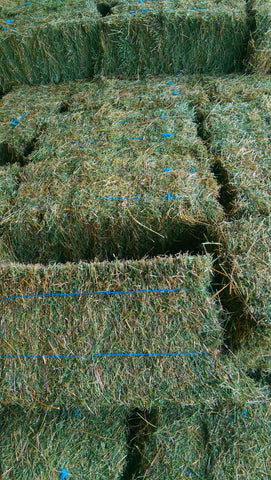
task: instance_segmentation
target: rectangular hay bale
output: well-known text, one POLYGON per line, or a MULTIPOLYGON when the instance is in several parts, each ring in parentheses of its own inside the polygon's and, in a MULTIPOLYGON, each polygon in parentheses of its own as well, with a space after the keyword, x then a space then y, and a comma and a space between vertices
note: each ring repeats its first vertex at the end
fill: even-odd
POLYGON ((146 2, 142 4, 134 1, 130 2, 124 1, 112 9, 112 15, 103 18, 99 23, 101 40, 103 49, 102 72, 106 75, 116 75, 129 78, 139 75, 168 73, 172 74, 189 73, 226 73, 242 70, 242 65, 248 33, 245 2, 241 1, 222 2, 210 1, 204 3, 197 1, 178 0, 170 2, 146 2))
MULTIPOLYGON (((219 186, 210 170, 207 151, 197 133, 191 97, 201 92, 195 80, 193 93, 188 94, 189 82, 172 82, 167 79, 149 79, 144 82, 110 81, 102 80, 88 84, 71 84, 68 112, 60 113, 56 111, 57 103, 45 109, 44 128, 36 140, 33 150, 27 157, 23 180, 20 185, 9 216, 2 219, 2 224, 5 229, 3 240, 13 247, 15 259, 25 262, 74 261, 95 259, 133 258, 182 251, 201 252, 201 245, 210 223, 217 222, 224 218, 223 211, 217 200, 219 186)), ((33 130, 38 119, 26 116, 16 130, 8 126, 9 110, 5 110, 6 125, 10 144, 19 151, 19 142, 24 143, 23 135, 33 136, 33 130)), ((69 94, 66 84, 63 88, 66 99, 69 94)), ((29 107, 25 102, 20 109, 29 107)), ((3 140, 7 136, 3 128, 3 140)))
POLYGON ((268 480, 270 469, 270 447, 269 442, 271 430, 270 403, 267 396, 261 400, 248 405, 243 402, 225 402, 220 404, 214 409, 202 409, 189 407, 181 408, 177 406, 166 409, 159 409, 159 422, 155 432, 142 453, 145 461, 145 471, 142 477, 146 480, 166 480, 170 478, 176 478, 180 480, 187 480, 191 478, 236 480, 241 479, 258 480, 268 480))
POLYGON ((247 67, 255 73, 259 73, 266 74, 271 73, 271 5, 270 0, 249 0, 248 3, 251 9, 251 13, 253 24, 253 35, 250 44, 251 55, 247 67))
POLYGON ((25 406, 33 403, 33 397, 54 406, 65 403, 79 406, 86 400, 90 406, 98 402, 102 405, 136 405, 147 408, 167 402, 212 403, 224 390, 220 388, 226 366, 221 365, 216 355, 220 347, 223 333, 220 322, 222 307, 216 299, 210 299, 210 288, 212 260, 210 255, 193 257, 184 255, 145 261, 122 261, 86 264, 87 263, 42 266, 38 265, 2 264, 0 270, 1 330, 1 349, 0 404, 17 403, 25 406), (127 290, 140 292, 112 294, 47 296, 38 298, 16 298, 8 300, 3 298, 24 295, 81 292, 110 292, 127 290), (195 352, 201 355, 159 356, 132 356, 130 353, 148 353, 195 352), (111 353, 131 355, 111 358, 102 355, 111 353), (171 291, 177 287, 190 290, 171 291))
POLYGON ((205 136, 208 140, 215 161, 213 169, 225 190, 225 196, 224 201, 230 203, 231 215, 234 219, 247 218, 251 216, 268 216, 271 211, 271 187, 269 171, 271 150, 270 145, 270 130, 271 108, 270 102, 271 82, 269 78, 261 78, 257 76, 242 77, 238 79, 235 75, 228 78, 222 78, 216 81, 211 81, 208 88, 213 98, 208 106, 203 107, 205 118, 203 126, 205 136))
POLYGON ((0 88, 5 91, 20 83, 37 84, 53 82, 58 83, 66 79, 85 78, 93 75, 98 68, 101 55, 97 20, 99 16, 94 2, 82 0, 80 2, 72 0, 43 2, 39 0, 33 0, 28 6, 21 2, 18 9, 15 2, 5 2, 0 10, 0 27, 1 31, 0 40, 1 61, 0 66, 0 88))

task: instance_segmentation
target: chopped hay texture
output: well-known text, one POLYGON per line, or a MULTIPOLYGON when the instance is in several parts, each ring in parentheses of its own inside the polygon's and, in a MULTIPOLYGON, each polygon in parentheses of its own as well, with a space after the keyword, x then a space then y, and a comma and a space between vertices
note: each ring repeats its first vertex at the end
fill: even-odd
POLYGON ((74 478, 99 480, 103 478, 119 480, 125 465, 127 452, 125 424, 123 408, 112 409, 108 408, 101 409, 96 406, 92 410, 64 408, 54 409, 39 406, 24 410, 15 406, 0 409, 0 427, 1 431, 0 444, 0 472, 5 479, 31 480, 33 479, 50 480, 64 477, 66 471, 74 478))
POLYGON ((250 42, 251 56, 248 63, 248 68, 253 71, 265 74, 271 73, 271 4, 270 0, 250 0, 249 3, 251 6, 253 13, 253 19, 255 23, 255 31, 253 32, 253 36, 250 42))
POLYGON ((95 404, 108 405, 123 404, 149 408, 154 404, 162 404, 166 401, 175 402, 212 403, 215 396, 223 393, 220 387, 224 374, 224 366, 218 367, 217 356, 223 337, 221 322, 222 308, 217 300, 209 296, 212 260, 210 255, 192 256, 184 255, 175 257, 159 257, 154 260, 122 261, 86 264, 87 263, 42 266, 38 265, 2 264, 0 270, 1 299, 12 296, 21 295, 79 292, 104 292, 184 288, 190 290, 139 293, 20 298, 1 300, 1 356, 0 403, 32 404, 34 397, 51 404, 87 401, 89 405, 95 404), (197 356, 119 357, 90 357, 94 354, 125 353, 146 353, 150 352, 205 352, 197 356), (63 358, 45 357, 49 355, 64 355, 63 358), (76 358, 81 355, 91 355, 85 358, 76 358))
POLYGON ((2 218, 8 214, 9 209, 13 203, 19 186, 20 180, 20 166, 17 164, 6 167, 0 166, 0 217, 2 218))
POLYGON ((229 214, 235 219, 248 218, 252 216, 268 216, 271 211, 271 190, 270 173, 271 137, 270 133, 271 109, 270 97, 271 93, 271 81, 268 77, 263 79, 258 76, 242 77, 238 81, 235 75, 228 78, 224 77, 212 83, 208 87, 215 101, 206 106, 204 112, 205 118, 203 126, 204 135, 210 145, 210 151, 214 156, 214 163, 213 170, 218 180, 223 186, 222 200, 227 204, 229 214))
POLYGON ((205 478, 205 470, 208 460, 208 456, 206 448, 206 411, 198 406, 190 407, 180 407, 176 405, 168 408, 159 408, 159 413, 158 424, 155 432, 146 445, 142 453, 144 460, 143 468, 144 472, 143 478, 147 480, 153 480, 157 479, 162 480, 177 478, 181 480, 185 480, 191 477, 191 475, 195 478, 205 478))
MULTIPOLYGON (((14 128, 10 126, 11 110, 18 117, 31 106, 26 97, 16 112, 12 102, 2 110, 2 144, 7 142, 18 152, 32 142, 33 147, 31 153, 24 157, 25 164, 19 189, 7 215, 3 216, 1 224, 4 230, 3 241, 12 246, 15 258, 23 262, 58 262, 97 259, 131 258, 183 251, 198 252, 209 225, 224 218, 223 209, 217 200, 219 188, 214 176, 210 171, 207 150, 198 136, 192 99, 200 89, 194 83, 194 92, 186 95, 188 83, 172 85, 170 80, 149 79, 143 82, 133 82, 102 80, 86 84, 72 84, 68 93, 66 84, 63 88, 65 100, 70 93, 68 112, 58 113, 59 106, 51 104, 43 108, 44 115, 39 119, 30 113, 14 128), (36 133, 42 123, 43 127, 41 134, 36 133)), ((32 108, 36 111, 39 107, 34 104, 32 108)), ((30 100, 36 95, 31 91, 30 100)), ((44 93, 45 100, 50 87, 44 93)))
POLYGON ((261 402, 256 399, 255 403, 248 406, 242 407, 230 402, 225 405, 220 406, 213 413, 212 418, 212 422, 209 428, 209 449, 212 454, 212 465, 210 469, 210 477, 217 479, 222 478, 234 480, 240 479, 247 480, 267 480, 270 476, 271 461, 270 450, 271 420, 271 404, 268 400, 261 402))

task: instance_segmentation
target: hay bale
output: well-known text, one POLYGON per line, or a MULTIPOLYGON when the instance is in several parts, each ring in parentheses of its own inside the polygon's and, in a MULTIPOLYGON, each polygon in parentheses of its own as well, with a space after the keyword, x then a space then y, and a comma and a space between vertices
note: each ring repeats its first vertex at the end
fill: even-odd
POLYGON ((158 421, 156 430, 143 447, 141 453, 143 458, 142 471, 142 479, 149 480, 175 478, 186 480, 190 478, 216 479, 221 478, 229 479, 242 478, 267 480, 270 469, 269 441, 270 433, 270 403, 266 396, 259 401, 249 405, 243 402, 224 401, 213 409, 186 406, 186 407, 175 406, 159 409, 158 421))
POLYGON ((142 478, 149 480, 159 479, 164 480, 175 477, 181 480, 185 480, 191 477, 199 478, 204 477, 207 460, 205 425, 206 421, 206 411, 198 406, 190 407, 180 407, 176 405, 168 408, 159 408, 159 418, 156 430, 146 445, 142 455, 145 463, 142 466, 143 474, 142 478))
POLYGON ((181 0, 177 2, 145 2, 143 3, 122 1, 112 9, 112 14, 100 20, 100 36, 103 49, 102 72, 106 75, 118 75, 124 77, 133 77, 137 75, 169 73, 173 74, 188 73, 227 73, 241 70, 248 32, 245 3, 238 1, 224 2, 209 1, 204 3, 204 9, 201 2, 181 0))
POLYGON ((269 163, 270 153, 270 122, 271 114, 270 101, 271 83, 269 78, 261 79, 257 76, 243 77, 237 81, 236 75, 228 79, 224 78, 220 79, 210 88, 213 92, 214 98, 220 102, 203 107, 205 115, 205 121, 203 126, 205 138, 209 141, 210 151, 214 156, 213 170, 225 190, 224 200, 230 208, 228 213, 235 219, 248 218, 252 215, 269 215, 271 211, 269 163), (220 90, 224 90, 221 95, 220 90))
POLYGON ((12 86, 20 83, 37 84, 53 82, 58 83, 65 79, 84 78, 92 76, 98 67, 101 55, 97 20, 99 16, 94 2, 82 0, 80 2, 73 0, 43 2, 35 0, 29 5, 20 4, 19 8, 12 2, 1 2, 2 7, 0 11, 0 49, 2 53, 2 59, 0 65, 1 88, 5 91, 12 86))
POLYGON ((3 467, 6 479, 16 478, 20 480, 39 478, 45 480, 56 478, 76 478, 100 480, 102 478, 119 479, 125 465, 127 454, 124 415, 125 413, 122 408, 113 409, 101 409, 97 406, 90 410, 65 408, 53 409, 39 406, 24 410, 14 406, 0 410, 0 426, 1 430, 0 449, 0 463, 3 467), (70 476, 65 477, 65 471, 69 472, 70 476))
POLYGON ((232 286, 238 289, 239 294, 246 300, 247 308, 255 318, 258 324, 266 325, 270 325, 271 311, 271 297, 270 268, 271 264, 269 254, 270 248, 271 217, 251 217, 246 220, 240 220, 232 222, 223 222, 216 227, 216 232, 220 239, 221 245, 220 249, 221 257, 220 266, 225 268, 226 262, 235 266, 232 276, 232 286))
POLYGON ((224 283, 229 286, 224 290, 225 294, 224 307, 227 301, 230 310, 236 297, 242 302, 243 313, 238 315, 230 327, 232 340, 232 349, 238 342, 238 348, 235 348, 232 359, 239 370, 246 373, 250 371, 252 373, 258 370, 263 373, 263 385, 268 386, 268 382, 264 380, 265 376, 270 374, 271 366, 270 348, 271 340, 271 311, 270 250, 271 226, 270 216, 262 218, 252 217, 248 220, 241 220, 233 222, 223 222, 216 228, 216 232, 220 239, 220 265, 222 272, 229 274, 224 277, 224 283))
POLYGON ((250 0, 249 5, 251 6, 252 16, 254 24, 254 29, 252 38, 250 44, 251 55, 248 64, 248 70, 265 74, 271 73, 271 6, 269 0, 250 0))
POLYGON ((1 352, 0 403, 17 403, 25 406, 33 403, 33 397, 48 404, 57 406, 62 403, 79 405, 86 400, 89 406, 96 403, 110 405, 122 404, 147 408, 167 402, 197 403, 212 404, 215 398, 228 392, 228 385, 221 385, 227 377, 224 365, 217 357, 223 334, 220 322, 223 309, 216 299, 210 299, 211 266, 212 262, 211 256, 159 257, 153 260, 104 262, 41 266, 41 265, 2 264, 0 271, 1 281, 1 352), (188 288, 189 290, 162 292, 44 297, 7 300, 2 299, 19 294, 115 291, 165 289, 188 288), (200 355, 167 356, 91 357, 94 354, 146 353, 151 352, 205 352, 200 355))
POLYGON ((141 74, 176 73, 205 73, 213 71, 226 73, 241 70, 248 33, 245 2, 235 1, 219 3, 210 1, 201 8, 202 2, 190 2, 184 1, 160 3, 146 2, 143 9, 141 4, 130 2, 121 2, 112 9, 112 14, 102 18, 94 2, 90 0, 44 3, 37 0, 28 5, 22 4, 18 7, 12 2, 0 2, 0 27, 1 31, 0 44, 3 59, 0 64, 0 90, 6 91, 19 83, 37 84, 53 82, 58 83, 65 79, 86 78, 102 71, 107 74, 129 77, 141 74))
MULTIPOLYGON (((194 119, 195 112, 191 104, 192 98, 200 90, 195 80, 194 91, 187 96, 188 81, 183 87, 181 81, 171 86, 169 79, 149 79, 144 82, 101 81, 77 85, 67 113, 52 112, 47 118, 45 128, 37 138, 34 148, 27 158, 27 164, 24 169, 24 180, 20 186, 10 215, 2 220, 5 231, 3 240, 12 245, 16 259, 25 262, 74 261, 94 259, 139 258, 147 254, 154 255, 181 251, 200 252, 202 243, 209 224, 223 219, 223 211, 217 200, 219 188, 210 170, 207 151, 197 134, 197 128, 194 119)), ((9 142, 18 149, 18 143, 27 132, 30 121, 30 136, 34 135, 31 114, 19 127, 17 131, 9 129, 9 142)))

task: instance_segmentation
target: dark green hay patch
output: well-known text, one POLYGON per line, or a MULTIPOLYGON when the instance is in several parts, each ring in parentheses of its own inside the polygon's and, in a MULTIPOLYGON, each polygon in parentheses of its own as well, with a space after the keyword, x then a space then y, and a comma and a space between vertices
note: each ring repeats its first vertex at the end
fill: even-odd
POLYGON ((101 409, 97 406, 91 409, 65 408, 54 409, 36 404, 29 409, 24 410, 14 406, 0 409, 0 427, 1 431, 0 446, 0 472, 5 479, 29 480, 38 478, 44 480, 49 480, 60 477, 62 468, 68 471, 73 478, 100 480, 102 478, 108 478, 118 480, 125 466, 127 451, 126 441, 125 412, 123 408, 112 409, 108 408, 101 409))
POLYGON ((209 292, 210 288, 212 260, 210 256, 185 256, 162 258, 148 261, 110 262, 87 264, 52 265, 45 267, 38 265, 2 264, 1 269, 1 298, 17 295, 40 293, 55 293, 183 288, 191 289, 177 292, 68 296, 1 300, 1 356, 16 356, 10 359, 1 357, 0 402, 26 405, 32 402, 34 397, 56 406, 62 402, 80 402, 87 401, 89 405, 98 402, 104 405, 124 404, 130 407, 134 405, 145 408, 168 401, 211 403, 214 395, 219 394, 222 372, 213 357, 220 348, 223 336, 220 324, 222 309, 217 299, 211 299, 209 292), (119 353, 137 353, 143 352, 206 352, 199 356, 153 357, 21 358, 20 355, 69 355, 119 353))

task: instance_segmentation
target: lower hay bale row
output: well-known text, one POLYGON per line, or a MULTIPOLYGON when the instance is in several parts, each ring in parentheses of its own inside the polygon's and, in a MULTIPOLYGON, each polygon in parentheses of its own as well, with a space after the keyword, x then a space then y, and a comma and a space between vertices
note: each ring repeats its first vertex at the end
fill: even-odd
POLYGON ((222 303, 231 313, 231 317, 224 325, 228 346, 233 350, 232 359, 239 370, 249 375, 259 384, 263 385, 270 392, 270 383, 271 361, 270 351, 271 339, 271 326, 270 322, 271 314, 270 250, 271 242, 270 217, 251 217, 247 220, 240 220, 232 222, 222 222, 215 230, 221 243, 218 254, 220 259, 220 267, 223 277, 224 293, 222 303))
POLYGON ((1 431, 0 446, 0 473, 5 479, 32 480, 30 479, 50 480, 70 476, 74 478, 99 480, 103 478, 119 480, 125 466, 127 453, 126 436, 126 428, 124 420, 125 413, 122 408, 101 409, 97 406, 91 410, 86 409, 70 409, 66 408, 52 409, 40 406, 26 410, 13 406, 0 409, 0 427, 1 431))
POLYGON ((99 72, 108 75, 121 75, 127 78, 138 74, 181 73, 207 73, 211 71, 225 73, 242 70, 248 36, 248 26, 245 3, 236 0, 230 3, 209 1, 204 4, 204 9, 197 8, 197 3, 193 2, 193 9, 184 1, 161 4, 156 1, 144 8, 137 4, 139 11, 131 10, 127 1, 112 9, 112 15, 101 18, 93 2, 70 2, 66 5, 62 3, 51 11, 46 12, 39 18, 31 8, 10 9, 6 6, 0 17, 1 36, 0 45, 3 60, 0 65, 1 87, 4 91, 19 83, 35 84, 52 82, 58 83, 66 79, 85 78, 99 72), (7 24, 7 20, 14 21, 7 24))
MULTIPOLYGON (((15 259, 24 262, 59 262, 98 259, 131 258, 184 251, 199 253, 209 224, 223 219, 223 211, 217 200, 219 186, 210 170, 206 149, 198 137, 191 100, 197 89, 197 85, 187 98, 188 84, 172 86, 165 80, 158 82, 151 80, 146 82, 102 82, 99 92, 93 97, 94 85, 75 85, 68 115, 51 111, 46 121, 47 125, 29 156, 15 200, 1 220, 4 230, 3 241, 13 248, 15 259)), ((21 141, 24 134, 22 126, 17 132, 10 130, 10 143, 18 148, 18 134, 21 141)), ((33 119, 25 117, 25 127, 33 128, 33 119)), ((66 85, 64 91, 66 96, 68 92, 66 85)))
POLYGON ((137 405, 147 407, 167 401, 186 401, 192 394, 193 402, 212 402, 212 397, 221 382, 220 373, 215 358, 222 342, 223 332, 219 321, 222 314, 222 306, 210 297, 210 287, 212 260, 210 256, 183 256, 151 260, 106 262, 89 264, 85 263, 43 266, 39 265, 2 264, 0 269, 1 287, 1 356, 0 403, 32 404, 34 397, 49 404, 86 401, 90 403, 137 405), (109 292, 129 290, 133 293, 46 297, 3 299, 19 295, 82 292, 109 292), (92 354, 151 353, 201 352, 201 355, 168 356, 92 357, 92 354), (166 290, 183 288, 190 290, 168 291, 166 290), (156 290, 153 292, 139 292, 142 290, 156 290))
POLYGON ((223 479, 228 480, 246 479, 253 480, 268 480, 270 471, 270 450, 271 416, 270 403, 267 398, 264 402, 247 406, 241 403, 226 402, 218 405, 214 410, 200 409, 190 407, 180 408, 176 406, 168 409, 159 409, 159 420, 156 430, 146 444, 142 454, 144 461, 144 465, 142 478, 149 480, 176 478, 182 480, 186 480, 192 477, 213 480, 223 479))
POLYGON ((15 406, 4 407, 0 411, 0 426, 2 433, 0 441, 0 473, 7 479, 17 478, 21 480, 39 477, 44 480, 72 475, 77 478, 91 478, 99 480, 105 476, 110 479, 141 478, 146 480, 176 478, 183 480, 193 477, 214 480, 221 478, 228 480, 246 479, 251 480, 265 480, 269 479, 270 463, 270 403, 264 398, 259 402, 247 405, 242 402, 224 402, 211 409, 178 405, 156 408, 151 415, 152 423, 149 423, 150 415, 140 411, 132 420, 128 410, 122 407, 114 408, 79 408, 62 407, 57 410, 46 407, 45 405, 24 410, 15 406))

